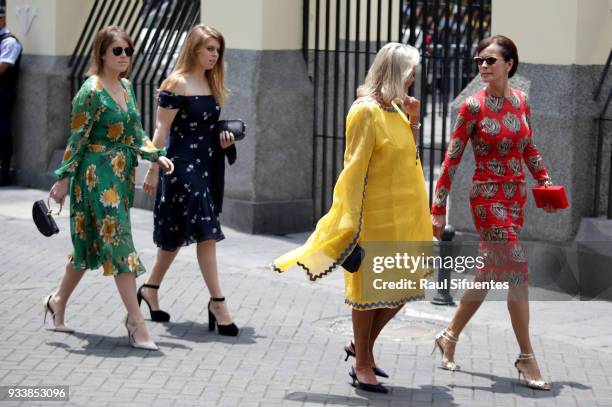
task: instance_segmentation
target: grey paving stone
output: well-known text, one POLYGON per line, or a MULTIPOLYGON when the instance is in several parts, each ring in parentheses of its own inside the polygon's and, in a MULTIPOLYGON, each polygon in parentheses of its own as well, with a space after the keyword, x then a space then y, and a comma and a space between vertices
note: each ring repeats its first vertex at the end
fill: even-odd
MULTIPOLYGON (((0 326, 11 326, 11 330, 0 329, 0 384, 70 384, 74 398, 66 405, 246 406, 301 405, 366 406, 471 406, 612 405, 612 351, 581 339, 581 326, 589 335, 612 324, 612 303, 532 303, 532 341, 543 375, 555 381, 553 392, 542 394, 518 385, 513 364, 518 350, 504 303, 485 303, 460 337, 455 359, 466 371, 453 373, 439 369, 440 356, 430 356, 432 340, 414 342, 402 336, 378 341, 375 352, 377 363, 392 375, 384 381, 392 391, 389 395, 371 395, 350 386, 347 372, 354 359, 344 363, 342 349, 351 332, 338 334, 325 325, 337 318, 350 322, 350 309, 343 305, 342 273, 336 273, 314 285, 308 284, 300 271, 289 271, 280 276, 268 272, 266 266, 275 255, 296 246, 277 237, 245 235, 225 228, 227 239, 217 246, 221 279, 232 314, 243 330, 239 338, 225 338, 207 330, 206 304, 209 296, 199 271, 193 248, 182 249, 164 281, 160 295, 163 308, 170 312, 173 320, 167 324, 146 323, 163 351, 159 353, 130 349, 122 322, 125 313, 112 279, 104 278, 99 271, 87 273, 71 299, 66 320, 78 331, 70 336, 42 328, 42 298, 56 287, 64 267, 65 255, 70 249, 66 215, 58 219, 62 233, 49 239, 38 236, 29 219, 30 204, 41 192, 0 188, 0 231, 10 228, 11 234, 0 233, 0 326), (565 316, 566 336, 558 334, 559 312, 565 316), (15 212, 14 202, 22 202, 23 213, 15 212)), ((151 242, 151 213, 135 209, 132 213, 134 241, 146 266, 150 269, 156 252, 151 242)), ((425 318, 437 330, 444 326, 455 310, 437 308, 426 302, 415 302, 405 308, 405 316, 425 318)))

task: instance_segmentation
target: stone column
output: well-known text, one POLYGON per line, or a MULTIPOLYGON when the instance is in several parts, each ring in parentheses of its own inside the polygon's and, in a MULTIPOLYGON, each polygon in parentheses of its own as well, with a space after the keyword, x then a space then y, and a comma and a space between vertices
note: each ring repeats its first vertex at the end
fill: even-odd
MULTIPOLYGON (((612 14, 609 0, 493 0, 492 32, 510 37, 518 46, 520 63, 517 74, 511 81, 511 85, 527 91, 530 99, 535 142, 540 150, 553 181, 565 187, 571 206, 558 214, 548 214, 536 208, 530 191, 525 213, 525 224, 522 237, 526 239, 565 242, 573 240, 582 218, 591 215, 594 189, 596 146, 596 127, 594 119, 600 113, 603 102, 593 101, 593 91, 608 56, 612 34, 612 14)), ((453 183, 449 209, 450 223, 462 231, 474 231, 467 197, 474 168, 473 153, 470 146, 465 152, 462 163, 453 183)), ((483 85, 478 76, 454 102, 455 115, 459 103, 483 85)), ((535 184, 526 168, 529 187, 535 184)), ((609 146, 611 139, 609 130, 604 146, 609 146)))
POLYGON ((226 184, 222 223, 246 232, 280 234, 309 230, 312 226, 312 105, 313 89, 308 77, 307 67, 301 53, 302 35, 302 0, 202 0, 201 22, 222 31, 226 41, 226 82, 232 93, 222 111, 222 118, 241 118, 247 124, 247 137, 237 143, 238 159, 234 165, 226 167, 226 184))

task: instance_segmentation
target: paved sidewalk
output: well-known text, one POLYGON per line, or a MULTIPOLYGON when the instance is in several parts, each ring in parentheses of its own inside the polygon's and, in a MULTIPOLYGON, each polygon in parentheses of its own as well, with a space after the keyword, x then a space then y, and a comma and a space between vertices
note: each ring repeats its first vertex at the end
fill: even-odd
MULTIPOLYGON (((230 406, 367 406, 612 406, 612 302, 532 302, 533 343, 544 375, 554 381, 552 392, 536 392, 518 385, 513 362, 518 351, 504 302, 487 302, 461 337, 456 358, 465 370, 454 374, 438 368, 440 355, 430 356, 433 335, 451 318, 454 308, 432 306, 429 302, 412 302, 385 330, 378 346, 377 362, 392 376, 386 382, 392 392, 388 395, 374 395, 356 390, 348 384, 349 362, 344 362, 342 348, 351 333, 350 310, 343 305, 343 277, 339 271, 317 284, 309 284, 298 269, 278 276, 266 267, 274 257, 300 244, 307 235, 280 237, 247 235, 225 228, 227 239, 218 245, 218 258, 222 284, 235 320, 243 330, 238 338, 225 338, 207 330, 207 291, 197 267, 194 246, 180 252, 160 291, 162 306, 172 314, 172 322, 163 324, 148 323, 162 352, 150 352, 129 348, 123 323, 124 311, 112 279, 94 271, 87 273, 70 302, 66 320, 77 332, 71 335, 53 332, 42 326, 42 298, 57 286, 70 245, 67 211, 59 218, 60 234, 47 239, 38 233, 30 219, 31 203, 46 196, 44 191, 0 187, 0 385, 70 385, 70 405, 155 406, 179 405, 230 406)), ((152 265, 155 248, 152 242, 152 213, 136 209, 132 212, 135 243, 147 268, 152 265)))

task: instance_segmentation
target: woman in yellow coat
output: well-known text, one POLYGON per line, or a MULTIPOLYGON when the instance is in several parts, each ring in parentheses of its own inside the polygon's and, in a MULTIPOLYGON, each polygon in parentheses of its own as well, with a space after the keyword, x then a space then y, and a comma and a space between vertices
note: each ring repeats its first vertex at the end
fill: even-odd
MULTIPOLYGON (((378 52, 363 84, 357 91, 358 98, 351 107, 347 117, 344 167, 335 185, 331 210, 319 220, 314 232, 304 245, 276 259, 273 266, 276 271, 283 272, 296 264, 305 270, 309 279, 314 282, 342 265, 357 270, 353 273, 345 271, 345 303, 351 307, 355 341, 346 347, 347 356, 356 356, 356 363, 349 374, 363 390, 386 393, 387 389, 377 382, 376 375, 388 377, 374 362, 373 345, 381 330, 407 301, 423 298, 423 291, 418 285, 399 289, 382 289, 378 277, 385 278, 368 260, 372 254, 367 252, 378 242, 383 249, 399 242, 432 242, 432 230, 424 178, 415 140, 419 127, 420 101, 405 94, 414 81, 415 71, 420 59, 418 51, 411 46, 390 42, 378 52), (355 267, 346 266, 360 258, 365 250, 365 260, 355 267)), ((402 275, 416 284, 426 273, 422 267, 402 275)))

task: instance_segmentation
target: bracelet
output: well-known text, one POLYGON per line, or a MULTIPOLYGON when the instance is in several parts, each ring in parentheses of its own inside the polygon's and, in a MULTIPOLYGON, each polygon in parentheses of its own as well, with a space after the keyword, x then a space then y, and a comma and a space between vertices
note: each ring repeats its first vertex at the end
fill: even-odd
POLYGON ((410 123, 410 127, 415 130, 420 130, 421 126, 421 125, 420 121, 419 123, 415 124, 410 123))

